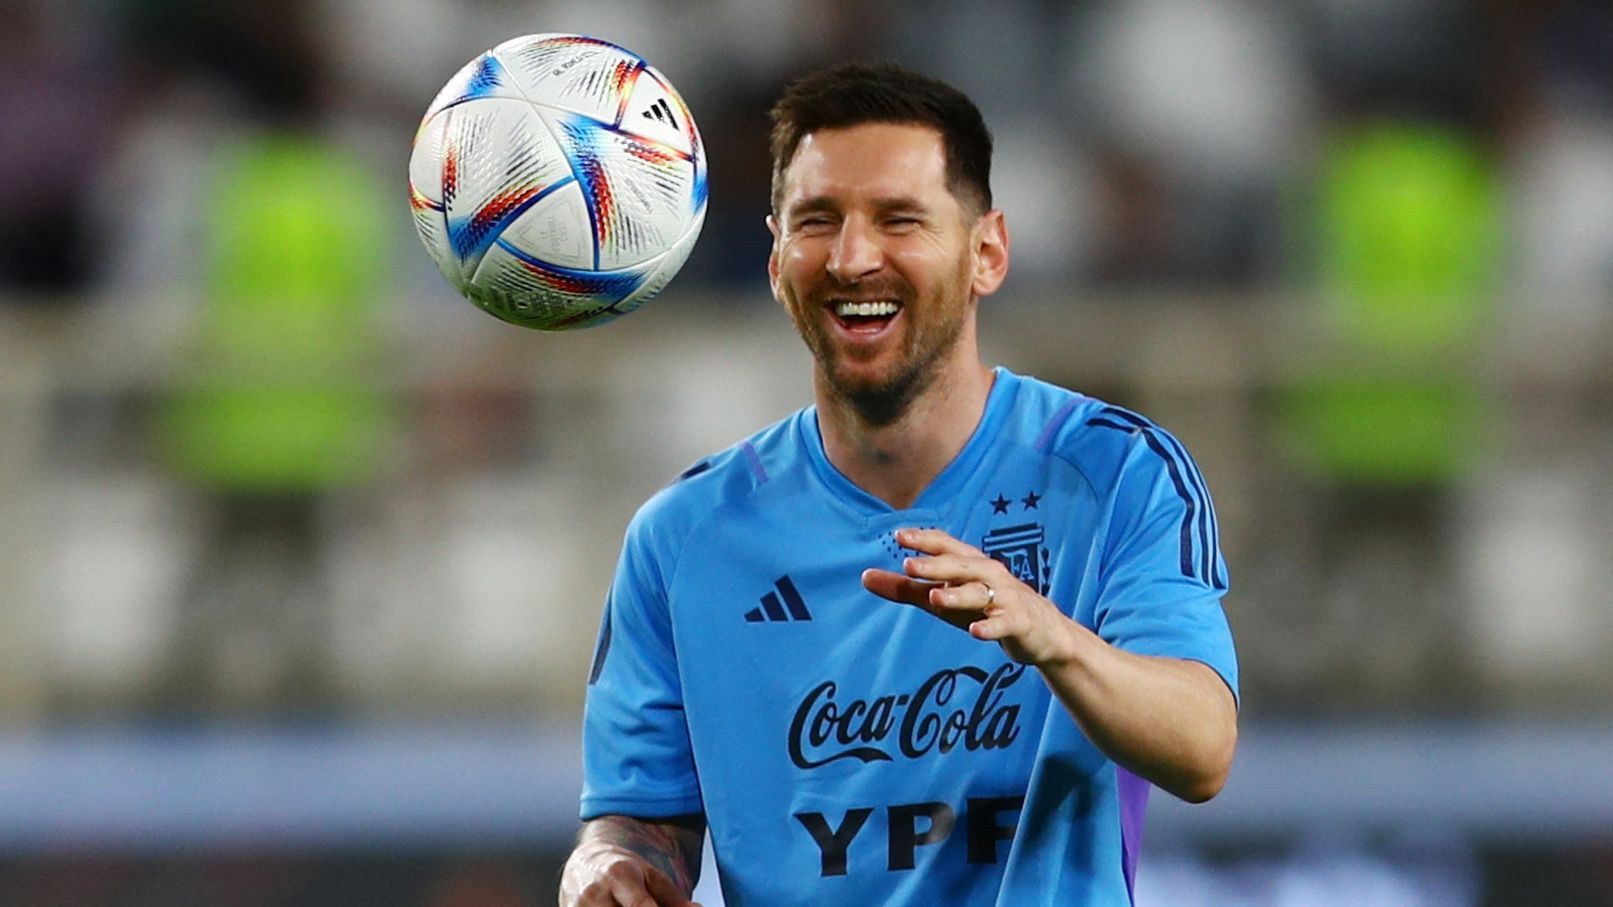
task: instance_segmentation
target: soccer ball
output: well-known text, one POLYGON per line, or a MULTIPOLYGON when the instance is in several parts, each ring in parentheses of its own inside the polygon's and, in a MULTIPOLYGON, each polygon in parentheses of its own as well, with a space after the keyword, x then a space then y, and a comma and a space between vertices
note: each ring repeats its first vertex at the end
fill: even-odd
POLYGON ((477 306, 507 322, 546 331, 598 325, 632 311, 658 293, 684 264, 697 238, 706 213, 707 173, 704 150, 691 114, 669 81, 639 56, 605 40, 572 34, 538 34, 508 40, 467 64, 445 86, 428 108, 416 135, 410 161, 410 196, 417 232, 443 276, 477 306))

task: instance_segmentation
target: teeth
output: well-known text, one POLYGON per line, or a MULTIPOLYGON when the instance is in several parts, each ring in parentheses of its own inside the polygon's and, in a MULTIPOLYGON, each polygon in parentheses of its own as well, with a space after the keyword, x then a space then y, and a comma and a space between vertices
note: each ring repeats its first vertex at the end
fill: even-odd
POLYGON ((899 304, 890 301, 854 302, 844 301, 836 303, 835 310, 837 315, 842 317, 853 316, 885 316, 894 315, 899 309, 899 304))

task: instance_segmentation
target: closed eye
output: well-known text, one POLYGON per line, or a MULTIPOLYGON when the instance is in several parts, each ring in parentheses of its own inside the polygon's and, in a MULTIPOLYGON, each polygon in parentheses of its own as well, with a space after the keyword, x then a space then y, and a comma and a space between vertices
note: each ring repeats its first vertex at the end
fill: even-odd
POLYGON ((827 214, 815 214, 801 217, 794 220, 792 226, 792 232, 819 233, 835 229, 837 222, 835 218, 827 214))

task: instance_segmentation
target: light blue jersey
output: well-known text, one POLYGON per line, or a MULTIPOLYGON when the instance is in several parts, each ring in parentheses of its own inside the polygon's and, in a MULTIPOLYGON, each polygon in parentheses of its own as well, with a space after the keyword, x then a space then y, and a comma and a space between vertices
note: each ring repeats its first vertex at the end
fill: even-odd
POLYGON ((1130 652, 1204 661, 1237 690, 1237 663, 1220 600, 1227 585, 1208 490, 1184 448, 1166 432, 1127 411, 999 368, 981 423, 967 445, 909 509, 896 511, 852 484, 826 459, 814 409, 808 408, 696 466, 649 501, 632 521, 607 606, 585 706, 583 817, 706 814, 728 907, 792 905, 1129 905, 1148 787, 1088 743, 1038 672, 919 609, 881 599, 860 586, 865 567, 899 570, 906 552, 892 538, 899 527, 936 527, 981 548, 1106 641, 1130 652))

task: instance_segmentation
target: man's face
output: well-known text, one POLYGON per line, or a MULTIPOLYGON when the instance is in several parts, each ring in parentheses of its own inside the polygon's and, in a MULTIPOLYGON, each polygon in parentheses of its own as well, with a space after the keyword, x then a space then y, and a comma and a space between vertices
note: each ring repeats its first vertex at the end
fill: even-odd
POLYGON ((904 404, 927 386, 967 330, 972 338, 975 297, 996 288, 978 286, 979 221, 947 190, 945 150, 939 132, 924 126, 876 123, 809 133, 784 172, 779 211, 768 221, 775 237, 768 268, 775 296, 790 313, 832 391, 869 413, 899 414, 904 404))

